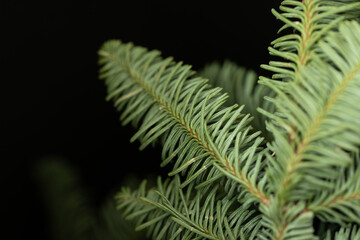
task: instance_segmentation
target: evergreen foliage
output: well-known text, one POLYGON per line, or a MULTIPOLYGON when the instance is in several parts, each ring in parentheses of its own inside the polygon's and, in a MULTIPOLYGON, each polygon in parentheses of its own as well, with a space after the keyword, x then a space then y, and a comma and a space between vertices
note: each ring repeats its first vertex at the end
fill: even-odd
MULTIPOLYGON (((233 239, 292 240, 323 239, 327 240, 360 239, 360 105, 360 25, 358 21, 360 14, 360 2, 355 0, 282 0, 280 8, 281 12, 272 9, 273 14, 284 23, 279 32, 284 34, 272 42, 268 52, 276 59, 260 66, 274 73, 271 77, 260 76, 229 61, 222 63, 212 63, 197 73, 190 66, 169 58, 163 59, 159 51, 149 51, 145 48, 115 40, 107 41, 99 51, 100 78, 104 79, 108 93, 107 100, 113 102, 116 109, 121 112, 120 119, 123 125, 131 123, 138 130, 130 141, 140 141, 140 150, 152 144, 159 144, 163 147, 160 166, 171 165, 172 169, 166 179, 158 178, 157 185, 148 187, 145 179, 135 191, 125 186, 116 196, 116 207, 136 225, 136 230, 145 230, 148 237, 155 239, 233 239)), ((92 212, 87 211, 75 217, 84 216, 83 226, 75 228, 80 231, 78 239, 88 232, 89 228, 96 229, 94 236, 104 236, 108 239, 125 238, 117 230, 116 223, 122 219, 110 214, 112 206, 104 208, 104 224, 97 227, 92 212)), ((80 194, 65 199, 69 202, 69 209, 84 204, 80 194)), ((48 190, 49 202, 56 204, 55 192, 48 190)), ((64 196, 70 196, 71 191, 63 187, 64 196)), ((63 186, 68 183, 59 182, 63 186)))
POLYGON ((163 144, 161 167, 170 164, 174 167, 169 174, 169 179, 159 179, 156 187, 147 189, 145 181, 137 191, 125 188, 116 196, 118 208, 123 210, 128 219, 135 221, 137 230, 147 229, 147 234, 154 239, 350 239, 360 239, 360 170, 359 165, 360 121, 360 26, 358 22, 360 6, 359 1, 283 0, 280 7, 281 13, 273 9, 273 14, 285 24, 278 32, 289 31, 274 41, 268 51, 278 59, 262 67, 275 73, 271 78, 261 76, 258 84, 256 74, 230 62, 210 64, 197 74, 188 65, 174 62, 172 58, 162 59, 159 51, 152 51, 116 40, 107 41, 99 52, 101 65, 100 78, 104 79, 108 90, 108 100, 113 100, 115 107, 122 112, 120 119, 123 124, 132 123, 139 130, 130 141, 140 140, 142 149, 151 144, 163 144))
POLYGON ((253 70, 248 70, 242 67, 237 66, 236 63, 227 60, 222 64, 214 62, 205 66, 198 74, 208 79, 211 85, 221 87, 225 93, 229 94, 229 98, 225 105, 244 104, 244 112, 249 113, 254 118, 250 124, 254 127, 254 131, 261 131, 266 139, 270 141, 272 136, 266 129, 265 123, 266 119, 265 115, 260 114, 256 109, 260 107, 270 112, 274 112, 274 105, 269 102, 264 100, 264 96, 274 96, 274 92, 272 92, 270 88, 257 84, 258 76, 253 70))

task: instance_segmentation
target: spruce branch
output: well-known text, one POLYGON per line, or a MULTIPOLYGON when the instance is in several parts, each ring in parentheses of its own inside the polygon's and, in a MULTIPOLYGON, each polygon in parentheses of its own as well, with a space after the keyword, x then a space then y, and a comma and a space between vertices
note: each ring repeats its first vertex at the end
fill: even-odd
MULTIPOLYGON (((172 58, 162 59, 159 51, 151 51, 118 41, 109 41, 100 49, 101 78, 105 79, 108 90, 108 97, 122 113, 121 118, 123 124, 131 123, 139 129, 130 141, 141 140, 140 150, 159 140, 163 145, 161 166, 172 164, 174 169, 168 174, 173 180, 159 181, 157 188, 146 191, 144 185, 137 191, 124 190, 118 196, 120 208, 124 208, 128 217, 135 220, 139 229, 147 228, 154 239, 254 239, 292 240, 297 239, 314 239, 358 235, 358 229, 341 228, 337 233, 333 228, 334 223, 344 225, 351 223, 359 224, 359 178, 360 110, 358 105, 360 88, 360 25, 352 20, 359 17, 360 3, 354 0, 339 1, 309 0, 300 1, 284 0, 280 8, 285 13, 272 12, 285 23, 280 32, 290 27, 293 32, 275 40, 269 50, 272 55, 285 59, 285 62, 273 61, 263 67, 275 73, 272 78, 260 77, 261 86, 255 86, 255 77, 244 77, 244 71, 231 65, 213 65, 203 72, 213 79, 212 85, 224 86, 224 90, 212 88, 203 77, 198 77, 189 66, 174 62, 172 58), (250 115, 243 112, 251 113, 261 121, 268 119, 266 128, 273 135, 270 142, 265 143, 259 132, 253 131, 250 115), (256 104, 263 117, 253 113, 252 101, 259 103, 265 95, 266 102, 274 104, 272 109, 268 105, 256 104), (227 105, 228 95, 221 92, 230 91, 230 101, 248 106, 227 105), (321 232, 315 232, 313 220, 320 220, 321 232), (250 217, 244 213, 257 208, 261 211, 254 211, 250 217), (267 87, 272 90, 258 90, 267 87), (235 85, 239 88, 234 92, 235 85)), ((257 128, 263 130, 264 125, 260 123, 257 128)))
MULTIPOLYGON (((348 91, 356 85, 358 69, 358 64, 356 60, 349 63, 347 59, 356 51, 356 39, 341 39, 340 34, 328 36, 329 31, 337 32, 340 25, 344 32, 344 19, 357 19, 360 5, 357 1, 288 1, 284 0, 280 8, 286 13, 281 14, 273 10, 274 15, 285 23, 279 32, 287 28, 291 28, 296 31, 279 38, 273 42, 274 48, 269 48, 270 54, 283 58, 288 62, 272 62, 262 67, 276 73, 270 78, 260 77, 261 83, 272 88, 278 95, 274 98, 266 98, 276 105, 276 113, 269 113, 260 109, 258 110, 273 120, 268 125, 269 130, 274 134, 274 142, 268 146, 270 150, 276 153, 275 158, 268 155, 269 166, 267 173, 272 183, 276 201, 270 203, 277 211, 270 212, 269 218, 276 227, 272 234, 283 236, 278 230, 282 227, 275 221, 287 208, 289 202, 312 199, 319 189, 329 189, 333 187, 332 182, 340 176, 338 169, 350 167, 353 161, 348 152, 355 152, 359 144, 358 133, 352 134, 353 129, 358 129, 359 123, 350 116, 345 113, 354 107, 343 100, 344 95, 353 101, 357 94, 349 95, 348 91), (346 54, 342 48, 345 41, 348 45, 346 54), (339 110, 344 108, 344 114, 338 119, 339 110), (352 66, 345 70, 344 63, 352 66), (323 42, 326 36, 327 43, 323 42)), ((338 213, 340 219, 347 218, 338 213)))
MULTIPOLYGON (((287 202, 310 199, 314 198, 314 194, 320 189, 326 191, 333 188, 333 184, 341 175, 338 169, 345 168, 354 168, 353 158, 347 152, 357 152, 360 144, 359 133, 360 108, 353 103, 360 100, 358 93, 360 84, 360 54, 354 49, 360 49, 360 28, 358 22, 346 22, 340 25, 338 32, 333 32, 323 41, 319 45, 322 56, 326 56, 327 62, 318 57, 307 67, 302 68, 299 76, 300 86, 294 82, 289 82, 286 93, 269 82, 263 81, 279 95, 273 100, 278 110, 283 114, 281 118, 273 113, 268 115, 279 125, 269 124, 269 127, 274 134, 275 143, 272 147, 276 153, 276 162, 272 161, 268 171, 273 182, 272 186, 277 186, 274 190, 280 203, 278 212, 274 212, 269 218, 273 219, 280 214, 280 210, 287 208, 287 202), (288 138, 284 132, 290 132, 293 137, 288 138), (345 112, 352 112, 351 116, 345 112), (318 77, 314 81, 314 76, 318 77)), ((333 195, 330 201, 321 205, 316 209, 311 209, 323 219, 340 223, 357 222, 358 216, 354 213, 358 212, 358 191, 356 184, 352 182, 354 189, 348 186, 345 195, 333 195)), ((282 236, 279 232, 274 234, 282 236)), ((356 173, 357 179, 360 173, 356 173)))
POLYGON ((201 188, 202 190, 194 192, 193 184, 185 189, 180 188, 180 179, 178 175, 171 180, 169 179, 163 181, 159 177, 157 187, 146 191, 145 187, 146 183, 144 181, 139 189, 131 192, 129 189, 124 188, 116 197, 119 202, 119 210, 124 208, 128 219, 136 219, 137 225, 137 231, 148 227, 148 236, 152 235, 154 239, 242 239, 253 239, 260 228, 261 217, 259 213, 246 207, 239 205, 236 200, 236 193, 230 197, 227 193, 218 191, 218 187, 210 189, 201 188))
MULTIPOLYGON (((359 18, 360 4, 357 0, 338 1, 332 0, 327 1, 319 0, 307 0, 299 1, 285 0, 281 2, 280 10, 284 12, 280 13, 272 8, 272 13, 285 24, 281 27, 278 33, 290 28, 296 31, 278 38, 270 44, 274 47, 269 47, 269 54, 285 59, 285 62, 279 61, 270 61, 268 65, 264 64, 260 66, 275 73, 271 79, 280 79, 284 81, 294 81, 298 83, 299 70, 304 66, 307 66, 311 61, 313 56, 317 53, 318 47, 317 43, 330 31, 337 29, 340 23, 344 21, 359 18)), ((267 78, 268 81, 272 80, 267 78)))
POLYGON ((141 149, 163 136, 163 165, 170 163, 177 156, 174 165, 174 170, 170 175, 180 173, 184 174, 189 168, 186 180, 180 185, 183 187, 197 179, 199 183, 206 178, 208 182, 225 175, 245 187, 255 200, 268 205, 268 199, 265 192, 257 186, 259 180, 258 175, 264 153, 260 146, 264 138, 258 137, 259 132, 249 133, 251 129, 249 125, 251 118, 247 115, 242 114, 243 106, 239 108, 235 105, 228 107, 222 107, 227 98, 227 94, 220 94, 220 88, 211 88, 203 78, 190 78, 194 75, 189 66, 174 63, 170 58, 163 60, 156 51, 147 52, 144 48, 135 47, 131 44, 123 44, 119 41, 111 41, 104 44, 103 48, 99 51, 101 64, 103 64, 101 78, 105 78, 108 86, 109 98, 113 99, 118 109, 124 109, 121 118, 125 124, 131 121, 136 124, 142 121, 139 131, 133 136, 132 141, 138 139, 142 142, 141 149), (208 171, 214 166, 218 171, 208 171))
POLYGON ((280 202, 276 199, 272 199, 272 204, 268 207, 261 209, 264 214, 263 221, 263 226, 266 227, 260 235, 260 239, 270 239, 274 240, 289 239, 300 239, 313 240, 318 239, 314 234, 313 223, 313 219, 314 213, 306 209, 305 202, 292 203, 282 207, 279 207, 280 202))
POLYGON ((358 161, 355 168, 354 166, 344 170, 340 178, 336 179, 334 182, 334 188, 329 191, 322 191, 317 194, 314 201, 311 201, 308 205, 308 209, 314 212, 316 216, 325 222, 332 222, 340 224, 345 225, 350 222, 360 224, 360 218, 359 214, 360 210, 360 181, 359 183, 360 169, 358 161))
POLYGON ((277 188, 276 192, 285 199, 289 199, 290 195, 292 199, 305 199, 312 196, 317 187, 331 188, 327 181, 338 178, 339 174, 335 167, 343 168, 352 164, 353 159, 347 152, 356 152, 360 143, 359 132, 359 125, 360 109, 354 102, 358 101, 359 97, 356 91, 359 91, 360 56, 354 49, 360 46, 359 38, 360 28, 356 22, 343 23, 338 32, 334 32, 324 41, 319 44, 323 54, 333 61, 329 63, 318 58, 307 68, 303 68, 299 78, 301 86, 294 83, 288 83, 287 95, 269 82, 263 81, 277 92, 277 99, 273 100, 279 110, 283 114, 284 119, 272 114, 268 115, 281 126, 280 128, 270 125, 275 137, 274 150, 277 154, 277 162, 269 168, 269 174, 275 178, 277 188), (287 142, 287 136, 283 134, 283 131, 289 132, 291 136, 287 142), (352 111, 352 115, 344 113, 352 111), (318 80, 313 80, 316 75, 318 80))

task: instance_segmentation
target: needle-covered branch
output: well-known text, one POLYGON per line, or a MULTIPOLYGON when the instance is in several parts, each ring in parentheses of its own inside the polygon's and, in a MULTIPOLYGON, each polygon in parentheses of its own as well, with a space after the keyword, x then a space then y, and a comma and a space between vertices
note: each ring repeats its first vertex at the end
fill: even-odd
POLYGON ((131 44, 124 44, 119 41, 109 41, 99 50, 100 62, 103 66, 100 77, 104 79, 108 88, 109 98, 113 100, 117 108, 122 111, 121 119, 124 124, 132 122, 136 125, 142 123, 132 140, 140 139, 141 143, 141 149, 154 142, 160 138, 163 142, 163 166, 173 161, 174 169, 169 175, 180 173, 187 176, 180 187, 184 187, 194 180, 199 184, 225 175, 244 187, 255 200, 264 204, 268 204, 268 199, 264 190, 259 188, 258 184, 261 180, 260 168, 264 166, 263 161, 264 150, 260 147, 264 138, 258 137, 259 132, 250 133, 251 128, 249 124, 251 120, 250 116, 242 114, 243 106, 239 108, 235 105, 228 107, 222 106, 227 98, 227 94, 220 94, 220 88, 212 88, 205 79, 198 77, 193 77, 194 72, 190 70, 190 66, 173 62, 171 58, 162 59, 159 52, 155 51, 148 52, 145 48, 136 47, 131 44))

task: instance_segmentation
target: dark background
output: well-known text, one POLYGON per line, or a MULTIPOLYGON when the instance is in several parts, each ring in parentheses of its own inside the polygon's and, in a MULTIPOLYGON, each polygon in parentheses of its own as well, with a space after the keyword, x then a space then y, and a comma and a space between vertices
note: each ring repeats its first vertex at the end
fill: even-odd
POLYGON ((34 165, 42 158, 52 156, 61 156, 74 166, 79 172, 84 185, 91 190, 93 205, 99 205, 111 190, 119 186, 127 175, 133 174, 141 178, 148 173, 158 174, 160 160, 159 149, 148 148, 142 152, 138 151, 139 143, 130 144, 129 139, 136 131, 130 127, 122 127, 118 120, 118 115, 110 102, 105 101, 106 92, 102 81, 98 80, 97 51, 103 42, 109 39, 120 39, 125 42, 131 41, 138 45, 161 50, 164 57, 174 56, 176 61, 183 61, 198 69, 214 60, 230 59, 261 74, 270 75, 265 71, 261 70, 259 65, 270 60, 267 49, 271 41, 275 39, 280 23, 271 15, 270 8, 278 8, 279 1, 209 1, 204 5, 183 1, 167 1, 167 3, 155 1, 100 1, 90 0, 83 3, 76 1, 51 1, 41 2, 13 0, 0 2, 1 40, 1 97, 2 101, 1 128, 3 142, 1 146, 1 217, 6 222, 5 231, 11 234, 10 239, 23 239, 27 238, 48 239, 47 218, 38 188, 31 177, 34 165))

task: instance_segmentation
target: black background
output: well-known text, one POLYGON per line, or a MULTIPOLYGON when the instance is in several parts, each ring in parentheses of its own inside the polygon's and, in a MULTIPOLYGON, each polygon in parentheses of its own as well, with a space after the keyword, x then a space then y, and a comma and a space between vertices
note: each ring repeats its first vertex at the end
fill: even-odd
POLYGON ((265 71, 260 69, 259 65, 270 60, 267 49, 271 41, 275 39, 280 23, 271 15, 270 8, 277 8, 280 1, 209 1, 203 5, 182 1, 169 1, 165 2, 151 1, 100 1, 90 0, 83 3, 76 1, 48 1, 44 2, 26 1, 13 1, 1 1, 0 6, 1 34, 1 97, 2 101, 1 128, 2 143, 1 172, 1 205, 2 219, 6 222, 5 231, 11 234, 10 239, 48 239, 47 219, 38 189, 31 176, 34 166, 39 159, 51 156, 61 156, 80 171, 82 181, 91 192, 94 205, 99 204, 110 191, 119 186, 125 176, 133 174, 142 177, 149 173, 160 173, 160 160, 159 149, 148 148, 142 152, 138 151, 139 143, 130 144, 129 139, 136 131, 130 127, 122 127, 118 120, 118 115, 110 102, 105 101, 106 92, 102 81, 98 80, 97 51, 103 42, 109 39, 120 39, 125 42, 130 41, 148 48, 161 50, 164 57, 174 56, 176 61, 183 61, 198 69, 214 60, 230 59, 261 74, 270 75, 265 71))

